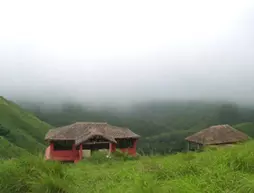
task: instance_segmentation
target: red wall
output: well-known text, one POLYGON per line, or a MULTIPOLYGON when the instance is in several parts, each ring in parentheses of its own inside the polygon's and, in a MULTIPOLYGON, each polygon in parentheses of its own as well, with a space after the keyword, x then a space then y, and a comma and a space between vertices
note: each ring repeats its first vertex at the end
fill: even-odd
POLYGON ((131 155, 135 156, 136 154, 136 148, 137 140, 134 140, 133 143, 133 147, 131 148, 119 149, 123 152, 127 152, 130 156, 131 155))
MULTIPOLYGON (((54 150, 54 144, 51 142, 49 147, 46 149, 45 154, 45 159, 64 161, 72 161, 76 162, 82 159, 83 157, 82 144, 78 147, 80 147, 77 151, 74 143, 71 150, 63 150, 59 151, 54 150)), ((127 148, 119 149, 123 152, 127 152, 130 155, 136 156, 136 149, 137 139, 134 139, 132 148, 127 148)), ((115 152, 116 150, 116 144, 114 143, 110 143, 109 149, 110 147, 110 152, 115 152)))
POLYGON ((72 150, 63 150, 59 151, 54 150, 54 146, 52 142, 49 147, 47 149, 45 153, 45 158, 47 159, 63 161, 72 161, 77 162, 77 161, 82 159, 83 155, 82 154, 82 145, 80 145, 80 149, 78 150, 76 150, 76 147, 73 143, 72 150))
POLYGON ((115 152, 116 150, 116 144, 114 143, 110 143, 109 149, 110 147, 110 152, 115 152))
MULTIPOLYGON (((134 155, 132 156, 136 155, 136 149, 137 139, 134 139, 133 142, 133 147, 131 148, 125 148, 119 149, 123 152, 125 152, 129 154, 130 155, 134 155)), ((110 145, 110 152, 115 152, 116 150, 116 144, 112 143, 110 145)))

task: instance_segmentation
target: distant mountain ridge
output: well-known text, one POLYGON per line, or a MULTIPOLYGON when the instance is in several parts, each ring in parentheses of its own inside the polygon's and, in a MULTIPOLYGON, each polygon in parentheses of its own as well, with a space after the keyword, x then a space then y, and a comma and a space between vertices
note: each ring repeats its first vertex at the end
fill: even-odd
POLYGON ((32 114, 33 113, 28 112, 21 108, 16 104, 0 96, 0 153, 0 157, 12 157, 19 154, 23 152, 27 152, 34 153, 41 152, 45 148, 44 135, 52 126, 42 121, 32 114))
POLYGON ((186 142, 184 139, 188 136, 208 127, 213 125, 228 124, 242 131, 251 137, 254 137, 254 109, 252 106, 246 107, 233 103, 195 101, 161 102, 142 103, 127 109, 113 108, 107 108, 95 109, 87 107, 87 104, 82 103, 78 104, 70 100, 69 103, 62 104, 61 107, 53 105, 49 107, 47 104, 41 106, 37 103, 23 106, 42 120, 51 124, 57 127, 70 124, 78 121, 107 122, 114 125, 122 127, 127 127, 141 136, 141 137, 137 145, 140 153, 149 154, 160 153, 164 154, 185 151, 186 147, 186 142))
MULTIPOLYGON (((223 124, 228 124, 254 138, 254 110, 250 107, 246 108, 232 104, 194 102, 164 103, 151 103, 137 106, 130 109, 125 109, 121 110, 112 108, 107 109, 92 109, 79 104, 70 102, 61 106, 56 105, 48 106, 49 103, 46 103, 47 108, 41 104, 29 102, 21 104, 22 108, 17 104, 0 96, 0 137, 2 136, 0 143, 6 149, 13 149, 13 152, 17 152, 15 147, 21 148, 29 152, 34 153, 45 149, 44 136, 49 128, 70 124, 77 121, 100 122, 107 122, 114 125, 122 127, 128 127, 136 133, 142 136, 138 143, 138 149, 140 153, 148 154, 159 153, 165 154, 183 151, 186 149, 185 137, 212 125, 223 124)), ((2 154, 0 149, 0 159, 2 154)))

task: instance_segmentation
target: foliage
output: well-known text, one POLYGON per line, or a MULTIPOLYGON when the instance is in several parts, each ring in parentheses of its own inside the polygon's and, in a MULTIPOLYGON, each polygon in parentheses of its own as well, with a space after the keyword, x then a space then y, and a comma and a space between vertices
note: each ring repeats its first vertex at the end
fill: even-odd
POLYGON ((29 107, 29 111, 31 111, 43 121, 40 120, 32 114, 22 109, 14 103, 0 97, 0 135, 4 136, 10 143, 27 150, 32 153, 41 152, 45 148, 43 139, 45 134, 51 126, 44 122, 45 121, 55 126, 60 126, 72 123, 78 121, 90 121, 107 122, 113 125, 128 127, 141 136, 137 144, 138 152, 143 155, 168 154, 172 154, 186 151, 186 143, 184 138, 200 130, 212 125, 219 124, 235 124, 235 127, 249 135, 250 137, 254 137, 254 111, 249 107, 241 107, 234 104, 226 103, 212 103, 196 101, 192 102, 175 101, 153 102, 136 105, 129 109, 113 109, 105 108, 95 109, 86 107, 79 104, 72 104, 71 102, 60 107, 53 106, 49 108, 42 108, 32 104, 29 107))
POLYGON ((254 137, 254 122, 245 122, 247 123, 243 123, 234 125, 234 129, 235 128, 247 134, 251 137, 254 137))
POLYGON ((254 169, 253 165, 254 159, 254 149, 253 151, 254 140, 247 143, 228 148, 217 148, 217 150, 206 150, 200 153, 195 152, 179 153, 175 155, 165 156, 159 156, 141 157, 137 160, 126 160, 126 161, 115 159, 105 160, 98 163, 94 164, 92 160, 84 160, 76 164, 67 165, 56 162, 46 162, 40 157, 31 156, 17 160, 0 161, 0 192, 7 193, 13 193, 18 192, 23 193, 28 192, 69 193, 84 193, 82 192, 91 193, 106 192, 115 193, 123 192, 144 193, 158 192, 165 193, 194 193, 198 192, 213 193, 217 193, 228 192, 232 193, 245 192, 254 192, 254 186, 253 182, 254 176, 254 169))
POLYGON ((219 121, 223 124, 232 123, 230 124, 235 124, 239 122, 240 117, 239 112, 239 107, 238 109, 237 105, 233 104, 222 104, 220 108, 218 113, 218 117, 219 121))
MULTIPOLYGON (((32 114, 22 109, 14 103, 7 100, 0 96, 0 136, 4 137, 12 144, 17 146, 26 150, 30 152, 35 153, 44 149, 45 147, 43 139, 45 134, 51 126, 48 124, 40 120, 32 114)), ((0 147, 2 144, 3 140, 0 141, 0 147)), ((5 156, 0 153, 0 155, 5 156)))
POLYGON ((34 193, 69 193, 69 186, 74 183, 71 178, 69 178, 67 171, 66 173, 67 166, 64 166, 59 163, 51 162, 45 162, 41 156, 37 157, 33 156, 25 157, 16 160, 12 160, 3 162, 0 166, 0 188, 1 186, 0 193, 25 193, 29 192, 34 193))
POLYGON ((92 153, 91 157, 87 158, 87 161, 90 161, 91 163, 98 164, 105 162, 109 160, 109 158, 107 158, 107 154, 106 152, 96 151, 92 153))
POLYGON ((131 156, 126 153, 124 153, 122 152, 118 150, 110 154, 108 154, 108 151, 94 151, 91 156, 92 157, 86 158, 86 161, 88 161, 93 164, 110 163, 113 161, 123 161, 138 160, 140 156, 138 155, 134 157, 135 156, 131 156))
POLYGON ((0 160, 2 159, 6 159, 10 158, 17 157, 25 155, 29 155, 29 153, 24 149, 20 148, 13 144, 3 137, 0 136, 0 160))
POLYGON ((0 124, 0 136, 8 136, 10 132, 11 131, 0 124))
POLYGON ((25 111, 12 102, 0 97, 0 193, 13 193, 17 192, 24 193, 80 193, 84 191, 88 193, 107 192, 114 193, 125 192, 150 193, 154 192, 181 193, 190 193, 203 192, 207 193, 236 192, 254 192, 254 152, 253 147, 254 141, 232 147, 222 148, 207 148, 201 152, 176 153, 185 150, 184 138, 189 135, 199 130, 214 124, 235 124, 234 127, 254 137, 254 122, 253 110, 239 107, 228 104, 188 103, 152 103, 136 106, 132 109, 127 111, 104 110, 94 111, 78 105, 66 105, 61 109, 52 109, 44 111, 34 109, 30 109, 43 120, 56 126, 68 124, 77 121, 106 121, 113 125, 126 126, 142 136, 138 144, 140 154, 150 156, 139 156, 134 158, 124 153, 118 152, 113 153, 109 159, 104 152, 95 152, 90 159, 85 159, 77 164, 63 164, 56 162, 44 161, 43 155, 35 156, 28 152, 34 153, 44 148, 43 136, 51 126, 37 118, 32 114, 25 111), (176 155, 166 156, 160 154, 174 153, 176 155), (19 159, 12 159, 19 156, 19 159))
MULTIPOLYGON (((117 109, 101 108, 97 110, 89 108, 85 106, 70 103, 64 105, 60 108, 56 107, 51 107, 43 109, 31 106, 30 105, 29 110, 33 111, 39 118, 55 126, 60 126, 70 124, 77 121, 107 122, 113 125, 128 127, 141 136, 141 137, 137 145, 139 153, 148 155, 151 154, 170 154, 178 152, 182 152, 186 150, 186 146, 185 137, 212 125, 219 124, 229 124, 233 125, 238 123, 249 122, 254 122, 254 111, 249 108, 244 107, 240 107, 234 104, 216 102, 212 103, 197 101, 190 102, 176 101, 164 101, 162 102, 151 102, 142 104, 138 104, 129 109, 117 109)), ((249 127, 249 129, 242 129, 249 135, 254 137, 254 127, 249 127)))

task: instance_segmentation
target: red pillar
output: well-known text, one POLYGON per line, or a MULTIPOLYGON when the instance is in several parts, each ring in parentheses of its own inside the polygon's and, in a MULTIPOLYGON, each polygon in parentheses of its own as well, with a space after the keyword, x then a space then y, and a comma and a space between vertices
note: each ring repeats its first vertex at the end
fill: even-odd
POLYGON ((136 154, 136 149, 137 139, 132 139, 132 147, 129 147, 127 150, 128 154, 131 155, 135 156, 136 154))
POLYGON ((52 142, 50 142, 50 155, 54 150, 54 143, 52 142))
POLYGON ((115 152, 116 150, 116 144, 114 143, 110 143, 110 152, 115 152))
POLYGON ((136 155, 136 151, 137 139, 134 139, 133 142, 133 155, 136 155))

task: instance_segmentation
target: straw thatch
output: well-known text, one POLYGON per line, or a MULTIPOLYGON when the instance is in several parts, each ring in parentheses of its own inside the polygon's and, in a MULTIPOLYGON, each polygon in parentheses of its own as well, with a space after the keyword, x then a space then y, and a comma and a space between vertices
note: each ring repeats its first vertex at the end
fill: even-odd
POLYGON ((60 140, 71 140, 75 141, 75 144, 79 144, 84 142, 96 136, 100 136, 109 141, 109 142, 116 143, 116 139, 127 138, 139 138, 140 136, 136 134, 127 128, 123 128, 110 125, 106 123, 81 122, 78 122, 73 124, 49 130, 45 137, 45 140, 49 141, 60 140))
POLYGON ((245 134, 239 131, 228 125, 215 125, 217 126, 212 126, 208 128, 194 134, 184 139, 186 140, 190 142, 191 142, 204 145, 210 145, 227 144, 241 142, 248 140, 249 137, 245 134))

